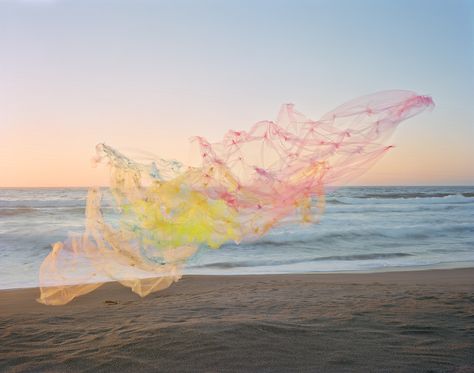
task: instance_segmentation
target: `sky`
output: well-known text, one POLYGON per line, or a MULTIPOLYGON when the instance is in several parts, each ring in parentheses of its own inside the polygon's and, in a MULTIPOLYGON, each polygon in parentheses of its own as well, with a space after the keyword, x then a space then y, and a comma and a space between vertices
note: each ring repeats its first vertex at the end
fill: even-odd
POLYGON ((348 100, 381 90, 404 89, 432 96, 436 104, 435 109, 402 123, 390 141, 397 146, 363 176, 354 181, 353 185, 474 185, 474 2, 457 0, 385 1, 381 0, 335 1, 259 0, 245 1, 43 0, 0 0, 0 187, 75 186, 105 185, 108 174, 103 167, 92 168, 91 161, 96 143, 104 142, 118 149, 137 149, 154 153, 161 157, 189 161, 189 138, 197 134, 217 142, 228 129, 246 129, 259 120, 274 120, 282 103, 294 103, 297 110, 314 119, 348 100))

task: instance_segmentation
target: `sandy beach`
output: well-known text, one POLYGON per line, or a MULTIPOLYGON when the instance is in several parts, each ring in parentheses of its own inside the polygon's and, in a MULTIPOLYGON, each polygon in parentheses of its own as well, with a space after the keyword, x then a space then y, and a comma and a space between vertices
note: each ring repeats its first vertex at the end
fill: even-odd
POLYGON ((294 371, 303 372, 386 371, 409 372, 474 372, 474 269, 455 269, 363 274, 324 274, 237 276, 187 276, 170 288, 142 299, 120 285, 111 283, 64 306, 46 306, 37 303, 38 289, 4 290, 0 292, 0 372, 116 372, 120 371, 233 372, 237 371, 278 372, 294 371))

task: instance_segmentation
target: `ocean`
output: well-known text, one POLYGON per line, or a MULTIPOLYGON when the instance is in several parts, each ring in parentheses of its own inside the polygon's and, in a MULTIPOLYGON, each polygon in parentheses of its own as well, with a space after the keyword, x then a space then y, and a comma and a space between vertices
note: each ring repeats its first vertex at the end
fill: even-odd
MULTIPOLYGON (((224 244, 220 249, 201 248, 190 260, 185 269, 184 274, 204 274, 211 275, 331 272, 356 272, 385 271, 428 268, 453 268, 474 266, 474 187, 424 186, 420 187, 344 187, 328 193, 325 213, 314 223, 301 225, 295 218, 290 218, 256 241, 242 243, 238 245, 231 243, 224 244)), ((66 239, 69 232, 81 233, 84 229, 84 217, 87 188, 26 188, 22 189, 0 189, 0 289, 38 286, 38 270, 42 261, 50 251, 52 243, 66 239)))

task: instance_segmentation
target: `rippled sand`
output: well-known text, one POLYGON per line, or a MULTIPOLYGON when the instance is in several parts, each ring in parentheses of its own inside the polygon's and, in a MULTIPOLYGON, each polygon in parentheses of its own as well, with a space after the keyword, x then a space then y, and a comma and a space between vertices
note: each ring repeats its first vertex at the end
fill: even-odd
POLYGON ((474 269, 458 269, 372 274, 332 274, 237 276, 188 276, 170 288, 142 299, 121 286, 112 283, 65 306, 49 307, 36 303, 37 289, 11 290, 0 291, 0 371, 64 372, 177 371, 233 372, 238 371, 272 372, 287 371, 335 371, 474 372, 474 269))

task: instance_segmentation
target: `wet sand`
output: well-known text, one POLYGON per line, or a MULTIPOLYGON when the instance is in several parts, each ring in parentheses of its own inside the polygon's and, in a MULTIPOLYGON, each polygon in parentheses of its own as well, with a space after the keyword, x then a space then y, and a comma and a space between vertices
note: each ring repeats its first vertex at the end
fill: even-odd
POLYGON ((45 306, 35 302, 39 289, 0 290, 0 372, 156 372, 319 372, 474 372, 474 269, 456 269, 366 274, 327 274, 236 276, 187 276, 170 288, 142 299, 118 284, 111 283, 64 306, 45 306))

